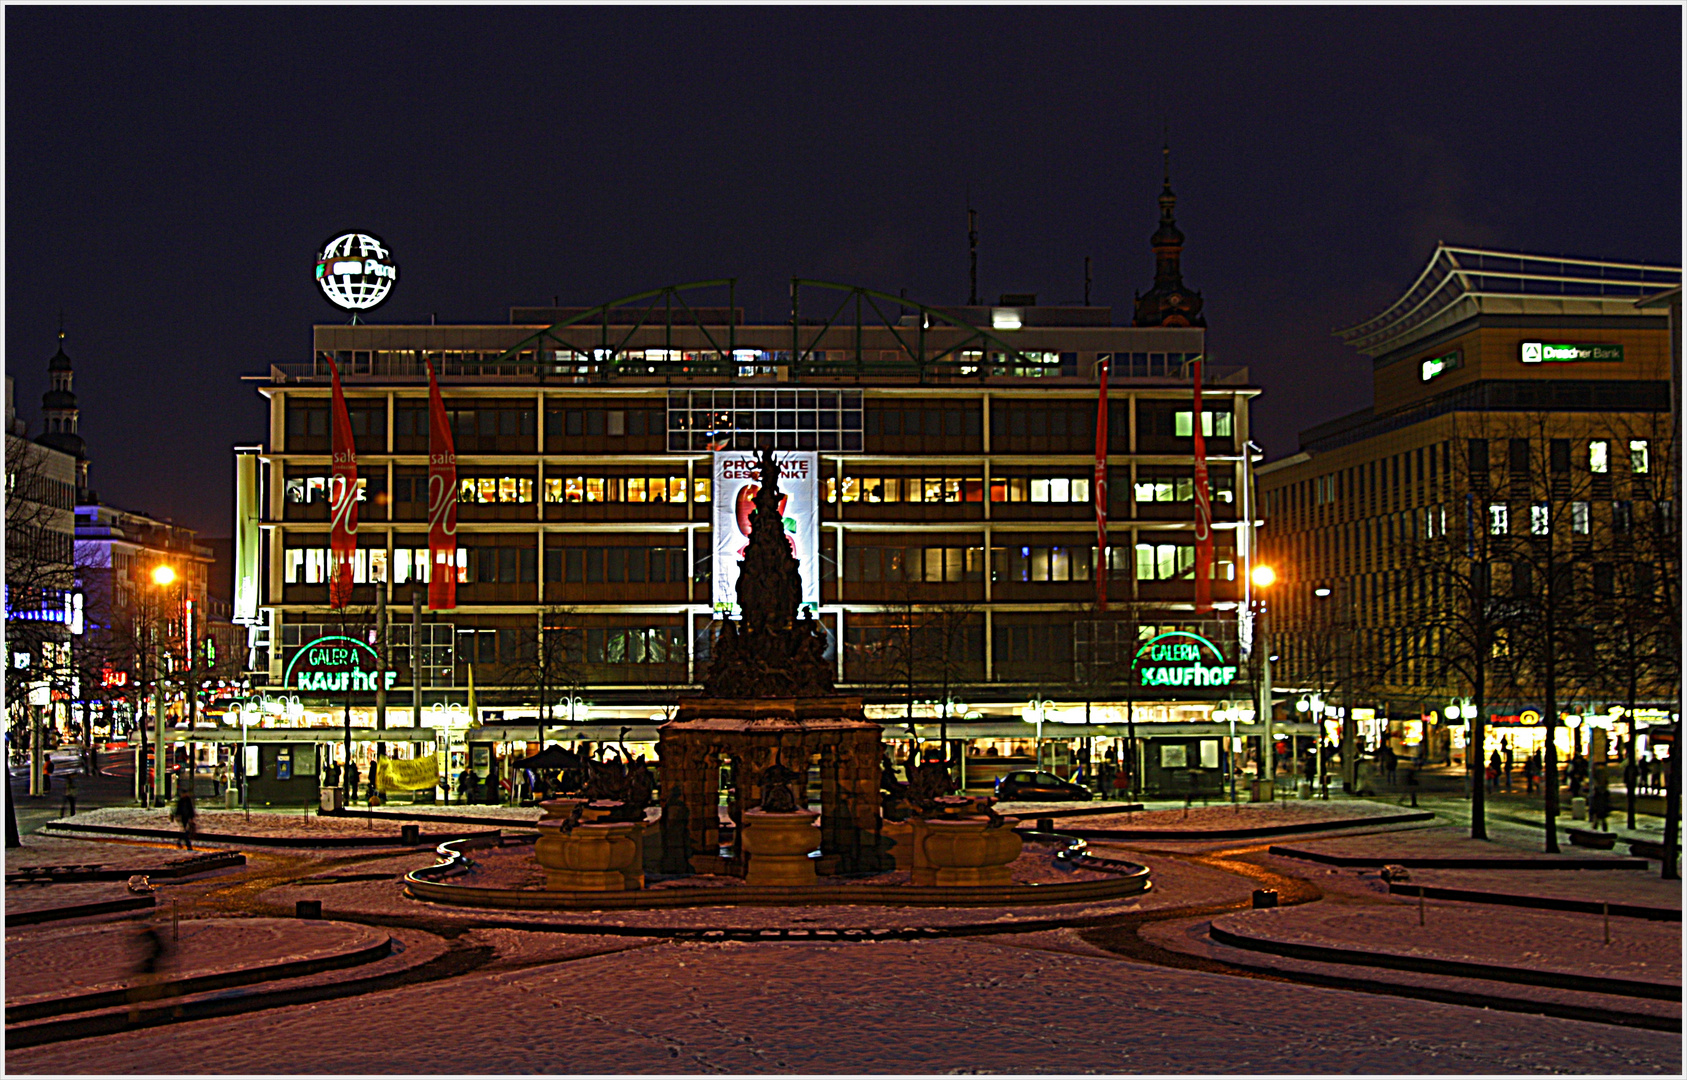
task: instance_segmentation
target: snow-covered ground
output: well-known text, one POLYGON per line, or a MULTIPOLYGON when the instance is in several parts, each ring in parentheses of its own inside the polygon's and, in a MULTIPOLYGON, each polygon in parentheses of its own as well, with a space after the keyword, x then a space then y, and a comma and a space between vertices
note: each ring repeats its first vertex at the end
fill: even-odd
POLYGON ((1489 829, 1490 840, 1477 840, 1470 838, 1468 826, 1448 826, 1303 840, 1288 837, 1277 841, 1278 846, 1337 856, 1376 858, 1387 860, 1410 857, 1483 858, 1537 858, 1548 861, 1561 858, 1600 859, 1626 858, 1626 853, 1571 848, 1566 842, 1560 855, 1549 855, 1542 852, 1539 834, 1524 829, 1489 829))
POLYGON ((370 927, 324 921, 272 919, 188 919, 172 922, 167 911, 159 908, 152 918, 94 925, 25 928, 6 935, 5 990, 8 1006, 23 1001, 88 993, 132 984, 148 946, 142 935, 148 926, 155 928, 165 947, 159 970, 170 977, 179 978, 344 954, 378 944, 388 935, 370 927))
POLYGON ((1066 818, 1056 820, 1056 830, 1126 830, 1227 831, 1393 816, 1411 811, 1392 805, 1358 801, 1324 801, 1315 800, 1267 803, 1229 803, 1066 818))
POLYGON ((1611 917, 1609 945, 1604 942, 1604 922, 1600 915, 1511 909, 1498 912, 1491 906, 1427 901, 1423 904, 1424 925, 1419 927, 1417 902, 1401 900, 1393 904, 1365 905, 1318 903, 1222 915, 1212 920, 1215 927, 1267 941, 1325 946, 1564 973, 1680 984, 1681 976, 1681 924, 1611 917))
MULTIPOLYGON (((320 816, 315 813, 247 813, 237 810, 200 810, 196 820, 197 834, 296 838, 369 836, 389 839, 399 835, 404 822, 357 816, 320 816)), ((77 815, 77 823, 87 825, 171 830, 180 828, 165 808, 107 807, 77 815)), ((445 824, 422 828, 425 836, 436 837, 442 834, 462 835, 490 830, 496 826, 456 825, 445 824)))
POLYGON ((522 970, 488 972, 346 999, 9 1051, 7 1070, 30 1073, 704 1073, 896 1073, 990 1072, 1462 1074, 1516 1072, 1679 1074, 1680 1035, 1484 1010, 1148 966, 1039 941, 1023 948, 1004 938, 845 945, 659 944, 522 970))

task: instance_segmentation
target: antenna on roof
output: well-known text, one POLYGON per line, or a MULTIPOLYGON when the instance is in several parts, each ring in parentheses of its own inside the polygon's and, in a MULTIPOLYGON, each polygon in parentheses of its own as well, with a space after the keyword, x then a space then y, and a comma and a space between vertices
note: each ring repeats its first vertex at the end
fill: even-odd
POLYGON ((970 260, 970 275, 969 306, 975 306, 979 303, 977 290, 978 248, 977 213, 971 205, 969 188, 967 195, 968 209, 968 221, 969 229, 968 233, 970 260))

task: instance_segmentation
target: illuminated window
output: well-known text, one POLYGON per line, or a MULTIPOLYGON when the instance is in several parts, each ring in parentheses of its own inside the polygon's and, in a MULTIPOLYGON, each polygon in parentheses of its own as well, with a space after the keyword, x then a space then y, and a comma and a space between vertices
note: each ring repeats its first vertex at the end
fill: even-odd
POLYGON ((1636 475, 1644 475, 1649 473, 1649 445, 1647 440, 1629 440, 1631 472, 1636 475))
POLYGON ((1587 535, 1590 531, 1590 503, 1583 501, 1576 501, 1571 503, 1571 533, 1578 535, 1587 535))
MULTIPOLYGON (((1205 437, 1229 437, 1232 433, 1232 414, 1228 412, 1217 412, 1210 410, 1202 410, 1202 432, 1205 437)), ((1193 437, 1193 415, 1192 411, 1179 411, 1174 413, 1174 437, 1193 437)))
MULTIPOLYGON (((860 500, 861 494, 861 482, 859 478, 847 476, 842 480, 842 502, 856 502, 860 500)), ((831 488, 828 487, 828 500, 831 500, 831 488)))
POLYGON ((553 478, 547 477, 544 482, 544 502, 549 503, 559 503, 563 501, 564 495, 564 484, 562 478, 553 478))
POLYGON ((493 503, 497 501, 498 479, 491 477, 482 477, 476 479, 478 501, 482 503, 493 503))
POLYGON ((641 503, 646 501, 646 483, 644 478, 635 477, 627 479, 626 486, 626 501, 631 502, 641 503))
POLYGON ((1597 440, 1589 442, 1589 469, 1592 474, 1605 474, 1609 472, 1609 443, 1604 440, 1597 440))
POLYGON ((704 503, 709 502, 711 497, 712 479, 708 477, 700 477, 695 479, 693 485, 694 493, 693 498, 695 502, 704 503))
POLYGON ((585 481, 585 503, 600 503, 605 501, 604 492, 604 479, 599 477, 587 477, 585 481))
POLYGON ((1509 533, 1509 518, 1507 505, 1502 503, 1494 503, 1489 505, 1489 534, 1495 536, 1503 536, 1509 533))
POLYGON ((1532 504, 1530 508, 1530 534, 1534 536, 1545 536, 1550 534, 1550 506, 1546 503, 1537 502, 1532 504))
POLYGON ((563 482, 566 501, 573 503, 583 502, 584 496, 584 480, 581 476, 565 477, 563 482))
POLYGON ((311 584, 320 584, 326 582, 326 550, 319 548, 304 549, 304 582, 311 584))
POLYGON ((498 482, 498 502, 518 502, 518 491, 517 478, 511 477, 499 477, 498 482))

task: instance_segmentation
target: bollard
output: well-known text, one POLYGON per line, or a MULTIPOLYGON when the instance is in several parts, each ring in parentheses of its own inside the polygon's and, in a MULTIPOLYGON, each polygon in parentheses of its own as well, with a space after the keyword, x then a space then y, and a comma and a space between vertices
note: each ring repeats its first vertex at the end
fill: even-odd
POLYGON ((296 918, 318 920, 322 918, 322 902, 318 900, 301 900, 296 900, 296 918))
POLYGON ((1252 892, 1252 906, 1256 909, 1276 908, 1278 904, 1278 894, 1275 890, 1263 889, 1257 889, 1252 892))
POLYGON ((1036 819, 1036 826, 1038 831, 1045 832, 1054 832, 1054 818, 1046 817, 1036 819))
POLYGON ((401 839, 403 844, 409 846, 415 846, 420 844, 420 827, 416 824, 406 824, 401 827, 401 839))

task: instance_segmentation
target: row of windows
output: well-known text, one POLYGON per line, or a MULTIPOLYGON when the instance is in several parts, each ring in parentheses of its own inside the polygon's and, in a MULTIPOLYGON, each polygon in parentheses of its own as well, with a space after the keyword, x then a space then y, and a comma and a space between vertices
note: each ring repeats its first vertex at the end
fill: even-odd
MULTIPOLYGON (((668 626, 609 626, 548 630, 563 635, 565 659, 578 663, 599 664, 644 664, 685 663, 686 653, 683 628, 668 626)), ((497 628, 493 629, 457 629, 456 655, 460 662, 483 664, 518 664, 534 657, 537 636, 531 629, 497 628)))
POLYGON ((547 548, 545 555, 545 578, 546 582, 605 583, 684 582, 690 578, 685 547, 613 547, 585 547, 547 548))
MULTIPOLYGON (((851 544, 844 551, 845 582, 982 582, 986 558, 982 547, 882 547, 851 544)), ((1096 548, 1084 545, 1019 545, 989 549, 990 581, 1027 583, 1093 580, 1096 548)), ((1196 551, 1192 545, 1142 543, 1132 548, 1109 546, 1109 577, 1122 579, 1133 562, 1137 581, 1189 579, 1193 571, 1196 551)), ((1234 580, 1234 560, 1228 549, 1216 553, 1211 575, 1214 580, 1234 580)))
MULTIPOLYGON (((1383 459, 1313 477, 1267 495, 1267 512, 1273 514, 1331 504, 1343 499, 1363 497, 1414 483, 1450 474, 1450 441, 1437 446, 1422 447, 1383 459)), ((1611 440, 1599 439, 1586 442, 1586 467, 1593 476, 1610 475, 1615 446, 1626 441, 1627 463, 1631 476, 1649 476, 1653 453, 1650 439, 1611 440)), ((1466 462, 1471 477, 1485 484, 1491 471, 1491 439, 1473 438, 1466 442, 1466 462)), ((1533 472, 1531 439, 1524 438, 1504 439, 1507 470, 1512 476, 1528 476, 1533 472)), ((1569 438, 1547 439, 1545 466, 1549 475, 1564 476, 1571 472, 1573 443, 1569 438)))
MULTIPOLYGON (((713 482, 708 477, 590 477, 546 477, 543 486, 545 503, 618 502, 649 503, 686 502, 708 503, 713 482)), ((843 502, 887 503, 904 502, 981 502, 986 488, 980 477, 844 477, 841 488, 843 502)), ((1012 475, 992 477, 988 490, 991 503, 1090 503, 1091 478, 1012 475)), ((474 504, 508 503, 531 504, 536 500, 537 481, 531 476, 458 476, 458 502, 474 504)), ((1145 468, 1139 472, 1134 493, 1138 502, 1184 502, 1194 500, 1193 473, 1145 468)), ((290 504, 326 503, 330 477, 288 477, 284 496, 290 504)), ((429 480, 424 476, 397 476, 394 481, 393 501, 400 503, 426 503, 429 480)), ((1221 469, 1208 477, 1212 502, 1232 503, 1234 499, 1234 477, 1221 469)), ((824 479, 826 502, 838 502, 839 485, 835 476, 824 479)), ((358 478, 358 502, 368 500, 371 478, 358 478)), ((385 482, 377 475, 373 489, 378 496, 385 482)))

